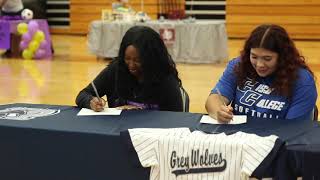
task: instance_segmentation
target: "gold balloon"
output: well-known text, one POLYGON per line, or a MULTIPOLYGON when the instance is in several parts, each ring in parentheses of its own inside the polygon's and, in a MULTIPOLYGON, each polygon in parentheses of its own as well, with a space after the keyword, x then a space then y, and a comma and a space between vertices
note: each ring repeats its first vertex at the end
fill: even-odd
POLYGON ((22 55, 24 59, 32 59, 33 58, 33 54, 31 50, 27 49, 25 49, 24 51, 23 49, 22 55))
POLYGON ((40 43, 41 42, 45 39, 45 35, 44 35, 43 31, 38 30, 34 35, 33 39, 40 43))
POLYGON ((17 30, 20 35, 22 35, 27 32, 28 32, 28 25, 25 23, 19 23, 17 27, 17 30))
POLYGON ((29 44, 28 48, 29 46, 29 50, 32 50, 30 51, 35 52, 39 47, 40 43, 38 41, 34 40, 32 40, 29 44))

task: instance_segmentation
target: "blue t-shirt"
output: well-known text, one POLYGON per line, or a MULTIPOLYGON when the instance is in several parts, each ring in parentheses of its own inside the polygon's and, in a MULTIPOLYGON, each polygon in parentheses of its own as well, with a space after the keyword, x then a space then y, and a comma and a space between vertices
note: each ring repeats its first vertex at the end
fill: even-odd
POLYGON ((288 98, 283 96, 275 95, 270 87, 274 79, 272 76, 258 79, 254 82, 250 79, 248 77, 242 89, 236 85, 237 76, 234 72, 235 65, 241 61, 239 57, 229 62, 226 69, 216 85, 212 90, 211 93, 216 93, 216 87, 220 90, 222 95, 228 98, 229 101, 233 101, 232 106, 234 109, 233 113, 236 115, 244 115, 256 117, 267 118, 292 119, 309 115, 313 110, 317 97, 317 93, 314 80, 311 74, 308 70, 301 68, 298 71, 298 78, 294 86, 292 97, 290 103, 288 98))

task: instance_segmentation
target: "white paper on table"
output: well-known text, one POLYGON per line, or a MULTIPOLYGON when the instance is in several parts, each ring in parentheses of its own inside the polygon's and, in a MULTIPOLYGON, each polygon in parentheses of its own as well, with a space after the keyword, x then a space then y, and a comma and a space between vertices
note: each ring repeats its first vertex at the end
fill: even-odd
POLYGON ((78 116, 83 116, 98 115, 120 115, 122 111, 123 110, 121 110, 114 108, 104 108, 104 110, 100 112, 96 112, 90 109, 84 108, 82 108, 77 115, 78 116))
MULTIPOLYGON (((247 122, 247 116, 245 115, 233 115, 233 120, 232 120, 227 124, 242 124, 247 122)), ((218 120, 214 119, 207 115, 203 115, 200 121, 200 123, 211 124, 223 124, 225 123, 220 123, 218 120)))

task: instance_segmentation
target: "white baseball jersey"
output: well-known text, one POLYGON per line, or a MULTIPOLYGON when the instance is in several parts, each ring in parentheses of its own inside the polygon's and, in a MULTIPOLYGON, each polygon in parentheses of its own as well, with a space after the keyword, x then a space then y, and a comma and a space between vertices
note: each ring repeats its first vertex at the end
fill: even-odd
POLYGON ((150 180, 204 180, 208 179, 213 180, 230 180, 247 179, 271 151, 275 143, 277 136, 272 135, 267 137, 261 137, 254 134, 239 132, 231 135, 227 135, 223 133, 217 134, 208 134, 198 131, 190 132, 189 128, 158 129, 143 128, 138 129, 130 129, 129 132, 132 143, 138 155, 140 161, 143 167, 151 167, 150 176, 150 180))

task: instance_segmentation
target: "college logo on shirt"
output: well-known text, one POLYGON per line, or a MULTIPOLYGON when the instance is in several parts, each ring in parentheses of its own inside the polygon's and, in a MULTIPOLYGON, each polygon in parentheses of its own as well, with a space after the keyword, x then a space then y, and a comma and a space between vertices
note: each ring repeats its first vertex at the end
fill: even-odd
POLYGON ((48 109, 36 108, 18 107, 14 107, 12 108, 8 108, 1 110, 0 111, 0 119, 17 120, 27 120, 34 119, 34 118, 47 116, 54 115, 60 113, 60 110, 54 109, 48 109))
POLYGON ((262 113, 255 109, 251 109, 251 107, 255 106, 262 109, 269 110, 282 111, 286 103, 284 101, 280 101, 271 99, 275 97, 269 95, 272 93, 273 89, 268 86, 269 85, 264 84, 260 84, 257 82, 253 83, 251 79, 247 79, 245 83, 243 88, 237 87, 237 90, 241 92, 242 94, 239 100, 239 104, 235 103, 235 111, 242 113, 248 114, 252 116, 263 117, 267 118, 265 117, 273 118, 272 113, 270 114, 262 113))
POLYGON ((251 90, 247 90, 247 92, 246 90, 244 94, 240 99, 240 103, 245 104, 243 105, 251 106, 256 103, 256 101, 263 95, 261 94, 251 90))
POLYGON ((200 154, 200 150, 199 149, 195 150, 191 150, 191 156, 178 156, 176 151, 172 151, 170 159, 170 167, 174 169, 176 169, 171 172, 177 176, 187 174, 209 173, 216 172, 221 172, 225 170, 227 165, 227 161, 223 157, 222 153, 209 153, 209 149, 205 149, 204 154, 200 154))
POLYGON ((239 91, 244 92, 248 90, 252 90, 257 83, 258 85, 258 82, 253 83, 251 79, 247 78, 248 79, 244 84, 244 86, 241 90, 238 86, 237 88, 239 91))

